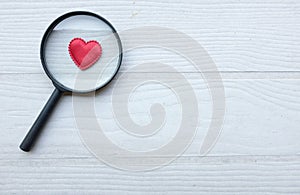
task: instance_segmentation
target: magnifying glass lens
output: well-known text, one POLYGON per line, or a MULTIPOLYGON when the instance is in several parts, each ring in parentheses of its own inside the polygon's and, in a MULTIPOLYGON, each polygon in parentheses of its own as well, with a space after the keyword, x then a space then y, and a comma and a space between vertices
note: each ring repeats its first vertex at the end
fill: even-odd
POLYGON ((62 86, 70 91, 77 92, 88 92, 96 90, 107 83, 115 74, 119 67, 120 55, 121 50, 120 49, 118 36, 115 33, 111 26, 104 21, 92 16, 86 15, 76 15, 67 18, 57 24, 49 35, 47 41, 45 42, 44 53, 45 62, 44 67, 48 74, 54 82, 58 83, 62 86))

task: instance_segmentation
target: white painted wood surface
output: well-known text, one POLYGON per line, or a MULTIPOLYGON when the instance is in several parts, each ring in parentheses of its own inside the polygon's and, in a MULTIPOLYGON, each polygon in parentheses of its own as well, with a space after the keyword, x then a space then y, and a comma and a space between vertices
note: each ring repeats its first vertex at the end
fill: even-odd
MULTIPOLYGON (((0 122, 1 126, 0 137, 0 194, 14 193, 21 194, 124 194, 166 194, 170 193, 211 194, 300 194, 300 113, 300 24, 300 2, 295 0, 243 1, 228 0, 200 1, 178 1, 163 2, 158 0, 144 1, 63 1, 12 1, 0 0, 0 7, 0 122), (195 89, 203 113, 198 134, 188 150, 179 158, 172 163, 155 171, 133 173, 114 169, 97 160, 84 146, 80 140, 73 116, 71 96, 65 96, 59 104, 47 124, 41 138, 32 152, 24 153, 18 149, 18 145, 53 90, 53 86, 41 67, 39 59, 40 39, 49 23, 62 14, 72 10, 90 10, 108 18, 119 31, 146 25, 155 25, 174 28, 189 35, 198 41, 209 53, 221 72, 224 82, 226 97, 226 118, 221 135, 215 147, 206 157, 199 157, 198 152, 210 120, 209 115, 210 102, 209 93, 199 75, 188 67, 159 52, 142 50, 125 55, 121 72, 144 60, 162 59, 174 66, 188 78, 195 89)), ((138 93, 148 101, 158 101, 161 97, 151 98, 151 93, 158 89, 153 86, 149 86, 138 93)), ((109 88, 96 95, 101 104, 109 103, 109 88)), ((160 73, 132 73, 132 81, 139 76, 146 77, 150 74, 155 74, 172 78, 172 72, 164 75, 160 73)), ((144 122, 148 107, 144 113, 134 115, 136 121, 144 122)), ((131 148, 142 146, 130 144, 131 148)), ((110 123, 114 123, 113 118, 108 118, 110 123)), ((101 109, 103 113, 105 117, 108 112, 101 109)), ((124 139, 122 144, 129 144, 124 139)))

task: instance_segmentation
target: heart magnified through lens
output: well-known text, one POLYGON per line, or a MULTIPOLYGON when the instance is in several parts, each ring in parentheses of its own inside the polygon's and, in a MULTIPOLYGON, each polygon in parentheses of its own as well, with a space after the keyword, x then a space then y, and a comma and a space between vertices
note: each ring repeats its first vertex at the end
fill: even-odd
POLYGON ((81 38, 75 38, 73 39, 72 39, 69 45, 69 52, 70 56, 76 65, 82 70, 88 69, 90 67, 98 61, 102 54, 102 48, 98 41, 94 40, 93 40, 86 42, 81 38))

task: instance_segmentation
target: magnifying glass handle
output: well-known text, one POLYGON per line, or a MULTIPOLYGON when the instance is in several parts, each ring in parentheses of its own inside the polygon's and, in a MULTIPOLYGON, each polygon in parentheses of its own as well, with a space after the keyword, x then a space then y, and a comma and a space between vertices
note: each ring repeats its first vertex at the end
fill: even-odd
POLYGON ((57 89, 55 89, 52 94, 48 101, 41 112, 40 113, 38 117, 35 121, 31 128, 24 139, 20 145, 20 149, 26 152, 30 151, 30 150, 37 139, 46 121, 49 117, 55 106, 60 98, 63 94, 63 92, 57 89))

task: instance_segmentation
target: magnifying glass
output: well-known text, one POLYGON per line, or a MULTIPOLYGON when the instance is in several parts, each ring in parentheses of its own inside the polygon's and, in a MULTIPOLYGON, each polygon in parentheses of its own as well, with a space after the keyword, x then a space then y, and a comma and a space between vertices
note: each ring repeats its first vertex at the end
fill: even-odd
POLYGON ((94 13, 83 11, 75 11, 63 15, 58 18, 49 26, 44 35, 41 42, 40 54, 41 62, 45 72, 52 81, 55 89, 46 104, 33 124, 31 128, 20 145, 20 149, 27 152, 31 149, 42 129, 46 121, 49 117, 60 97, 66 92, 70 92, 79 94, 92 92, 104 87, 112 80, 119 70, 122 60, 122 47, 120 38, 114 27, 104 18, 94 13))

